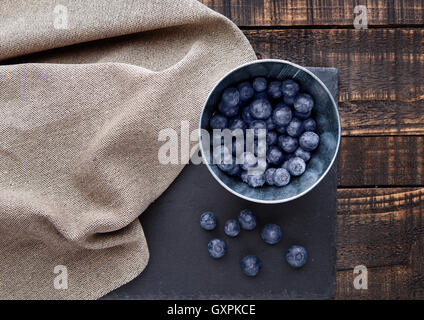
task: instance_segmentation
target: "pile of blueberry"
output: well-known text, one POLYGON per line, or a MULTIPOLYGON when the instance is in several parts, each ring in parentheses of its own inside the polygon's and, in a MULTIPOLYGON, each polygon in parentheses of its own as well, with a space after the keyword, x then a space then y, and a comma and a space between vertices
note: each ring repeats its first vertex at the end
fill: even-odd
POLYGON ((279 187, 289 184, 292 178, 300 176, 305 172, 307 163, 313 155, 311 154, 319 145, 320 137, 316 132, 317 126, 314 116, 314 98, 307 93, 300 91, 300 86, 296 81, 289 79, 282 81, 258 77, 251 81, 240 82, 237 87, 229 87, 224 90, 220 102, 209 123, 211 129, 229 130, 234 138, 230 147, 223 144, 223 139, 218 145, 212 144, 213 151, 219 148, 217 153, 221 155, 217 164, 222 171, 229 175, 238 177, 252 187, 260 187, 266 184, 279 187), (252 129, 254 133, 254 147, 247 150, 245 138, 241 141, 235 138, 241 133, 245 133, 247 129, 252 129), (259 149, 267 156, 263 164, 259 164, 257 158, 259 149), (260 129, 265 129, 266 138, 260 141, 258 136, 260 129), (253 173, 247 169, 258 165, 263 169, 253 173))
MULTIPOLYGON (((245 209, 240 212, 238 219, 231 219, 227 221, 224 226, 224 231, 227 236, 232 238, 237 237, 240 232, 241 228, 245 230, 252 230, 256 228, 257 223, 257 219, 251 210, 245 209)), ((306 264, 307 258, 307 252, 305 248, 297 245, 293 245, 287 250, 285 257, 288 264, 294 268, 299 268, 306 264)), ((283 234, 281 227, 275 224, 266 224, 263 228, 260 234, 263 241, 271 245, 275 245, 281 241, 283 234)), ((248 276, 256 276, 259 272, 262 266, 262 261, 255 255, 247 255, 241 260, 240 265, 242 272, 248 276)), ((217 259, 221 258, 227 253, 227 244, 225 240, 215 238, 208 242, 208 252, 211 257, 217 259)), ((200 226, 206 230, 215 230, 217 223, 217 218, 213 212, 208 211, 201 214, 200 219, 200 226)))

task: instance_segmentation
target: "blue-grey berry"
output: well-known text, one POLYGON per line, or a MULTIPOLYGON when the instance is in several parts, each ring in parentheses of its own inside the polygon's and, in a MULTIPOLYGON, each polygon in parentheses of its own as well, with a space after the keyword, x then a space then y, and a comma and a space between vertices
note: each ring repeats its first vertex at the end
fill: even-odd
POLYGON ((246 275, 251 277, 256 276, 259 272, 262 266, 262 263, 260 259, 255 255, 249 255, 247 256, 246 256, 241 260, 240 265, 242 272, 246 275))
POLYGON ((269 146, 274 145, 277 143, 278 135, 275 131, 268 131, 266 137, 266 142, 269 146))
POLYGON ((272 165, 278 165, 283 161, 284 157, 283 153, 282 152, 279 147, 273 146, 272 146, 268 148, 268 149, 266 158, 268 163, 272 165))
POLYGON ((273 130, 277 127, 276 126, 272 119, 272 116, 265 120, 267 126, 267 130, 273 130))
POLYGON ((274 180, 273 176, 276 170, 276 168, 268 168, 265 172, 265 179, 267 184, 270 185, 274 185, 274 180))
POLYGON ((285 256, 286 260, 291 267, 296 268, 300 268, 306 264, 308 257, 307 251, 304 247, 296 245, 292 245, 287 251, 285 256))
POLYGON ((254 90, 251 83, 247 81, 245 82, 243 82, 238 85, 238 90, 240 94, 240 100, 244 102, 245 102, 253 98, 254 94, 254 90))
POLYGON ((287 134, 293 137, 299 137, 303 131, 303 122, 297 118, 293 118, 286 128, 286 130, 287 134))
POLYGON ((246 106, 242 109, 242 118, 244 122, 248 125, 254 120, 255 120, 250 113, 250 105, 246 106))
POLYGON ((290 136, 285 136, 283 135, 278 137, 278 144, 281 149, 287 153, 291 153, 295 151, 298 147, 298 141, 297 139, 290 136))
POLYGON ((237 129, 245 130, 246 128, 246 126, 243 120, 238 116, 231 118, 229 122, 228 127, 231 131, 233 131, 237 129))
POLYGON ((310 131, 315 132, 316 128, 316 121, 314 119, 310 118, 304 120, 303 125, 305 131, 310 131))
POLYGON ((261 129, 265 129, 266 131, 267 127, 266 122, 262 120, 253 120, 249 125, 249 129, 253 129, 254 131, 254 136, 257 137, 258 137, 260 128, 261 129))
POLYGON ((279 168, 274 172, 273 179, 274 185, 280 187, 285 186, 288 184, 289 184, 291 177, 289 171, 284 168, 279 168))
POLYGON ((268 224, 263 227, 263 228, 261 232, 261 237, 263 240, 265 242, 272 245, 279 243, 281 241, 283 234, 281 227, 275 224, 268 224))
POLYGON ((208 211, 203 213, 202 213, 200 217, 200 226, 204 229, 209 231, 215 229, 217 222, 217 220, 215 214, 212 212, 208 211))
POLYGON ((298 176, 302 175, 305 171, 306 167, 306 163, 305 162, 302 158, 298 157, 294 157, 289 160, 288 169, 289 173, 293 176, 298 176))
POLYGON ((281 81, 271 81, 268 87, 267 93, 270 98, 274 99, 278 99, 282 97, 283 95, 281 88, 281 81))
POLYGON ((227 246, 225 241, 220 239, 212 239, 208 244, 208 249, 209 255, 213 258, 217 259, 222 258, 225 254, 227 250, 227 246))
POLYGON ((212 116, 210 120, 210 127, 213 129, 218 129, 222 130, 226 128, 228 123, 228 121, 226 117, 220 114, 216 114, 212 116))
POLYGON ((299 143, 303 150, 304 149, 306 151, 312 151, 316 149, 318 147, 319 143, 319 137, 316 133, 309 131, 307 131, 302 134, 299 139, 299 143))
POLYGON ((306 162, 310 160, 311 156, 310 152, 304 150, 300 147, 296 149, 295 153, 294 153, 296 157, 300 157, 301 158, 306 162))
POLYGON ((311 111, 313 109, 314 105, 314 101, 312 97, 308 94, 307 93, 304 93, 297 95, 294 101, 294 109, 298 112, 303 113, 307 113, 311 111))
POLYGON ((230 107, 234 107, 239 105, 240 101, 240 95, 239 91, 235 88, 234 87, 230 87, 226 89, 225 89, 222 95, 222 100, 226 106, 230 107))
POLYGON ((292 113, 291 108, 284 104, 280 103, 278 103, 272 114, 272 119, 276 126, 278 127, 283 126, 287 126, 290 122, 292 119, 292 113))
POLYGON ((257 221, 256 217, 251 210, 247 209, 245 209, 240 212, 238 219, 239 222, 241 227, 242 228, 246 230, 252 230, 256 227, 257 221))
POLYGON ((225 116, 228 117, 232 117, 237 115, 239 110, 239 105, 232 106, 228 105, 224 102, 221 102, 218 107, 219 111, 225 116))
POLYGON ((266 119, 270 117, 272 113, 272 106, 268 100, 264 99, 256 99, 251 103, 250 108, 250 112, 253 118, 257 119, 262 120, 266 119))
POLYGON ((254 79, 253 83, 253 87, 256 92, 262 92, 266 90, 267 88, 267 80, 263 77, 258 77, 254 79))
POLYGON ((265 183, 265 174, 263 173, 256 173, 255 171, 255 173, 247 175, 247 184, 251 187, 255 188, 258 187, 262 187, 265 183))
POLYGON ((240 232, 240 227, 239 222, 235 219, 231 219, 227 221, 226 222, 224 226, 224 231, 227 236, 232 237, 236 237, 240 232))
POLYGON ((289 80, 284 80, 282 83, 282 91, 285 97, 293 97, 297 95, 299 91, 299 84, 293 80, 291 79, 287 79, 289 80))
POLYGON ((312 113, 312 111, 310 111, 306 113, 297 112, 296 109, 293 114, 295 117, 301 120, 304 120, 310 117, 312 113))

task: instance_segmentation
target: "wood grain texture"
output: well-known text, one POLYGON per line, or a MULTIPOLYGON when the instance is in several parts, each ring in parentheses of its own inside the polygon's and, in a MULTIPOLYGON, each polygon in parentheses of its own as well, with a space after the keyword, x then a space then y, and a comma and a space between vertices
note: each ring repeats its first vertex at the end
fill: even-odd
POLYGON ((335 67, 339 69, 339 107, 341 115, 343 135, 415 135, 424 134, 424 30, 414 29, 376 29, 364 31, 358 30, 329 30, 292 29, 288 30, 247 30, 245 33, 255 50, 259 58, 277 58, 289 60, 301 65, 312 66, 335 67))
POLYGON ((338 187, 361 186, 424 186, 424 136, 385 136, 383 137, 343 137, 338 158, 338 187))
POLYGON ((228 17, 240 26, 309 26, 313 25, 326 26, 330 25, 339 26, 353 26, 353 22, 355 17, 354 11, 355 5, 366 5, 368 12, 368 26, 393 25, 415 25, 424 24, 424 1, 422 0, 346 0, 342 1, 338 0, 230 0, 199 0, 204 4, 228 17))
POLYGON ((424 188, 379 188, 375 189, 363 188, 359 189, 338 189, 338 198, 337 265, 337 298, 342 299, 362 298, 375 299, 393 299, 424 298, 424 261, 423 257, 424 243, 424 188), (356 290, 353 286, 353 268, 358 265, 364 265, 368 267, 369 285, 369 290, 356 290))

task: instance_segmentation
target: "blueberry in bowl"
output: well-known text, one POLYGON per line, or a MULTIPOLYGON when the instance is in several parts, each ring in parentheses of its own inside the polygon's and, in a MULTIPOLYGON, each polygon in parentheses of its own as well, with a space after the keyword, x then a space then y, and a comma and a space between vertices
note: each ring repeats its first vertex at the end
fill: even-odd
POLYGON ((340 143, 340 120, 336 103, 328 88, 308 69, 287 61, 267 59, 256 61, 240 66, 223 77, 212 90, 202 110, 200 121, 200 147, 203 159, 215 179, 227 190, 244 199, 260 203, 279 203, 291 201, 307 193, 322 181, 335 161, 340 143), (211 140, 223 144, 222 139, 211 139, 211 134, 220 130, 231 132, 229 149, 236 146, 239 151, 231 150, 228 157, 219 162, 211 155, 218 145, 210 145, 211 140))

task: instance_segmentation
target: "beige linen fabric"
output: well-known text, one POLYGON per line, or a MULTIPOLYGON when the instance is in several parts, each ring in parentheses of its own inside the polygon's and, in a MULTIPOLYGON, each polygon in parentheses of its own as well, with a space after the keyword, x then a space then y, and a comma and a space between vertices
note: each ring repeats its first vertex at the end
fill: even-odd
POLYGON ((208 93, 220 77, 233 68, 256 57, 243 34, 230 21, 194 0, 84 1, 60 1, 44 0, 34 1, 2 0, 0 7, 0 149, 0 299, 95 299, 133 279, 143 270, 148 262, 149 252, 142 228, 137 218, 169 185, 180 172, 184 165, 161 165, 156 156, 162 143, 158 141, 158 132, 164 128, 173 128, 179 132, 181 120, 189 120, 192 129, 196 128, 202 104, 208 93), (54 267, 62 264, 68 269, 68 290, 54 289, 54 267))

